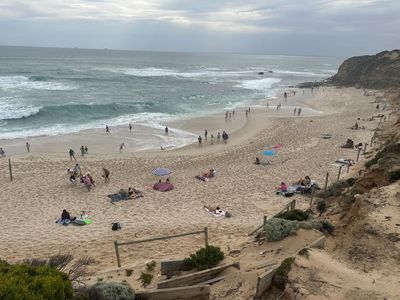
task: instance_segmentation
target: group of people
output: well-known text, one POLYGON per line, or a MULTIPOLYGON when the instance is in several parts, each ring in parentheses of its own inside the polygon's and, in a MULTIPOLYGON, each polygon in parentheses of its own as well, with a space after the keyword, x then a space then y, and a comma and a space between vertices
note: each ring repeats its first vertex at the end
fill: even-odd
MULTIPOLYGON (((222 141, 226 144, 229 138, 229 136, 224 130, 222 133, 222 136, 220 132, 217 133, 217 143, 219 143, 222 137, 222 141)), ((202 146, 203 142, 203 140, 202 136, 199 136, 198 138, 198 142, 199 146, 202 146)), ((208 139, 208 133, 207 129, 205 129, 204 136, 204 140, 207 141, 208 139)), ((213 145, 214 143, 214 136, 212 133, 210 136, 210 144, 213 145)))
POLYGON ((316 186, 316 182, 312 180, 309 176, 305 176, 305 178, 300 180, 296 182, 291 186, 289 187, 285 182, 281 182, 281 183, 277 188, 277 193, 286 195, 287 193, 291 193, 292 195, 295 193, 300 193, 302 194, 311 192, 312 188, 316 186))
POLYGON ((86 154, 88 154, 88 147, 83 145, 80 147, 81 155, 84 156, 86 154))
POLYGON ((300 108, 296 109, 298 108, 294 108, 294 115, 295 117, 297 112, 297 116, 300 116, 302 111, 302 110, 301 106, 300 108))
MULTIPOLYGON (((91 188, 95 186, 95 182, 93 178, 89 172, 83 174, 81 168, 77 162, 76 165, 72 168, 68 169, 67 172, 69 176, 69 180, 71 184, 76 184, 78 180, 85 185, 85 186, 90 192, 91 188)), ((102 176, 105 180, 105 182, 109 182, 110 171, 105 168, 102 169, 103 173, 102 176)))

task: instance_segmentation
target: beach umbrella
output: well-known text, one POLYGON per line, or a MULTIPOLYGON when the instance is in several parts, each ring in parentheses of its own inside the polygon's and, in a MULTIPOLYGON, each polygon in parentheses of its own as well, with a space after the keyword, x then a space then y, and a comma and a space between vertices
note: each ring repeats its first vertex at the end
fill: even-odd
POLYGON ((272 156, 276 155, 276 152, 272 150, 265 150, 262 154, 266 156, 272 156))
POLYGON ((153 170, 152 173, 157 176, 163 176, 168 175, 172 173, 168 168, 157 168, 153 170))

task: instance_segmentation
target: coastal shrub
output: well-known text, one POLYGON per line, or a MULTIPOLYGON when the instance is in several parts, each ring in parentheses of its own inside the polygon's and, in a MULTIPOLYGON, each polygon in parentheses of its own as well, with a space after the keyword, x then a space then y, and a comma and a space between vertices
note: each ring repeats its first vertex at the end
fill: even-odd
POLYGON ((327 206, 326 201, 322 200, 318 202, 316 207, 318 211, 321 214, 327 210, 327 206))
POLYGON ((156 263, 154 260, 146 264, 146 270, 150 272, 153 271, 156 265, 156 263))
POLYGON ((66 274, 48 266, 36 266, 25 264, 15 265, 11 265, 1 260, 0 267, 0 299, 21 299, 44 300, 64 300, 71 299, 73 294, 73 290, 71 282, 66 274))
POLYGON ((309 248, 305 248, 301 249, 298 253, 299 255, 304 256, 307 258, 309 258, 310 254, 309 253, 309 248))
POLYGON ((187 266, 192 268, 196 268, 200 270, 203 270, 217 266, 224 258, 224 254, 219 247, 214 246, 210 245, 200 249, 194 254, 190 254, 189 258, 185 258, 184 262, 187 266))
POLYGON ((366 169, 367 168, 369 168, 378 162, 378 159, 375 157, 365 162, 366 169))
POLYGON ((284 212, 274 217, 288 220, 301 221, 308 220, 309 218, 309 213, 298 209, 294 209, 294 210, 284 212))
POLYGON ((89 300, 134 300, 135 296, 134 291, 129 284, 125 283, 114 283, 98 282, 89 288, 89 300))
POLYGON ((285 286, 288 281, 288 274, 295 259, 294 257, 289 257, 282 261, 281 265, 279 266, 274 275, 272 279, 273 284, 277 287, 283 290, 285 286))
POLYGON ((296 232, 299 227, 299 225, 297 221, 288 220, 277 218, 273 218, 269 220, 268 219, 264 227, 264 229, 266 233, 268 241, 278 241, 296 233, 296 232))
POLYGON ((142 283, 145 286, 149 285, 151 282, 154 276, 151 274, 146 273, 142 272, 141 273, 141 274, 139 278, 139 279, 142 283))
POLYGON ((336 197, 340 195, 346 187, 347 188, 353 186, 356 180, 355 178, 349 178, 345 180, 340 180, 333 183, 327 188, 326 192, 321 193, 320 196, 323 198, 336 197))
POLYGON ((133 273, 133 269, 125 269, 125 273, 126 277, 130 277, 133 273))
POLYGON ((396 171, 392 171, 388 173, 390 182, 394 182, 400 179, 400 170, 394 170, 396 171))
POLYGON ((334 230, 334 225, 330 222, 327 220, 308 220, 310 221, 305 221, 299 222, 299 227, 303 229, 315 229, 320 231, 324 233, 328 233, 331 234, 334 230))

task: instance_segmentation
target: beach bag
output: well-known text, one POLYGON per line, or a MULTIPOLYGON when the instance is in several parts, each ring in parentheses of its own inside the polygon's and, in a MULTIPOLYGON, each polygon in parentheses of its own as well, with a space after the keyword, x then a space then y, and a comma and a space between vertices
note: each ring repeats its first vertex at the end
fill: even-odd
POLYGON ((114 231, 120 230, 122 227, 120 223, 112 223, 112 225, 111 229, 114 231))

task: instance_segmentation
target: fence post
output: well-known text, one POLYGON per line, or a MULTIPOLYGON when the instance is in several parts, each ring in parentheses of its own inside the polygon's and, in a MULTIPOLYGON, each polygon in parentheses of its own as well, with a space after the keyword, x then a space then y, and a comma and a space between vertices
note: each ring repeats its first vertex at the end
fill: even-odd
POLYGON ((341 173, 342 168, 342 164, 339 168, 338 174, 337 181, 339 181, 341 173))
POLYGON ((329 172, 327 172, 326 177, 324 190, 326 194, 328 181, 329 176, 329 172))
POLYGON ((263 218, 263 222, 264 228, 267 222, 267 217, 265 214, 263 218))
POLYGON ((12 168, 11 164, 11 160, 9 157, 9 166, 10 180, 13 181, 12 168))
POLYGON ((121 267, 120 255, 119 254, 118 241, 115 240, 114 243, 116 255, 118 268, 119 267, 121 267))
POLYGON ((359 146, 358 149, 356 162, 360 161, 359 160, 360 152, 361 152, 361 148, 359 146))
POLYGON ((209 244, 208 243, 208 227, 204 227, 205 241, 205 247, 207 248, 209 244))
POLYGON ((367 153, 366 152, 368 143, 365 143, 364 146, 363 154, 367 153))

